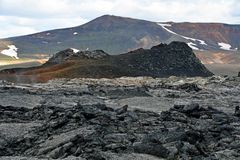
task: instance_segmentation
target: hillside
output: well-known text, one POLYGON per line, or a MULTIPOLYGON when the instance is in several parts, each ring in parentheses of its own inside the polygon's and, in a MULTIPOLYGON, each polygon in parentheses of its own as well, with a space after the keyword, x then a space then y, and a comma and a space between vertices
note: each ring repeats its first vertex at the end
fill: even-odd
POLYGON ((69 28, 53 30, 43 32, 30 35, 9 38, 0 40, 0 50, 8 49, 8 45, 15 45, 18 49, 18 57, 42 58, 38 55, 43 55, 48 56, 67 48, 76 48, 82 50, 91 50, 102 49, 110 54, 118 54, 131 51, 140 48, 148 49, 152 46, 162 43, 166 43, 168 44, 173 41, 181 41, 187 43, 193 50, 218 51, 222 51, 235 52, 240 45, 240 25, 236 25, 208 23, 191 23, 157 22, 114 16, 104 15, 80 26, 69 28))
POLYGON ((161 77, 178 76, 208 76, 213 75, 205 67, 195 55, 190 47, 186 44, 182 42, 173 42, 168 45, 166 44, 162 44, 155 46, 150 49, 143 49, 141 48, 124 54, 116 55, 109 55, 102 50, 90 51, 76 51, 72 49, 67 49, 56 54, 47 62, 43 66, 25 69, 11 69, 2 71, 0 77, 4 79, 8 77, 12 78, 29 77, 33 78, 37 81, 44 81, 55 78, 77 78, 81 77, 96 78, 110 78, 126 76, 134 76, 132 77, 141 76, 161 77))

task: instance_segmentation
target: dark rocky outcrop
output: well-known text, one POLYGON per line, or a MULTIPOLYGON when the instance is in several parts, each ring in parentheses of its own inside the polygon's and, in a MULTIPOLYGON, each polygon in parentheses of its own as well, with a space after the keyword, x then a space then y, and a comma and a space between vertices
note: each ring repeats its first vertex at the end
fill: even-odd
POLYGON ((131 52, 121 56, 120 54, 119 58, 121 63, 126 66, 131 70, 131 69, 136 72, 131 74, 140 76, 142 75, 156 77, 166 77, 171 75, 180 76, 209 76, 213 74, 205 68, 205 67, 195 55, 190 47, 186 43, 180 42, 173 42, 168 45, 166 44, 162 44, 155 46, 148 50, 140 49, 131 52))
POLYGON ((110 55, 101 50, 87 51, 80 51, 73 49, 70 48, 63 51, 61 51, 57 53, 52 57, 48 60, 47 64, 60 64, 70 60, 83 59, 99 59, 104 58, 110 55))
MULTIPOLYGON (((126 76, 132 77, 141 76, 161 77, 178 76, 185 76, 190 77, 197 76, 201 76, 205 77, 213 75, 200 61, 195 55, 190 47, 186 43, 180 42, 173 42, 168 45, 166 44, 162 44, 155 46, 150 49, 139 49, 123 54, 115 56, 111 56, 101 50, 89 51, 75 51, 72 49, 68 49, 55 54, 52 58, 42 66, 33 68, 1 71, 0 78, 8 77, 4 74, 13 73, 17 75, 23 75, 34 76, 36 81, 48 80, 54 78, 77 78, 81 77, 88 78, 112 78, 126 76)), ((191 89, 197 89, 196 87, 192 86, 191 89)), ((191 87, 189 86, 181 86, 184 87, 191 87)))
POLYGON ((186 44, 182 42, 173 42, 168 45, 166 44, 162 44, 155 46, 150 49, 138 49, 125 54, 123 54, 116 56, 108 56, 105 52, 101 51, 93 51, 91 52, 87 51, 83 51, 76 53, 69 51, 72 49, 63 51, 58 53, 46 63, 55 62, 59 63, 69 60, 76 60, 77 57, 82 58, 86 58, 95 59, 95 61, 91 63, 91 67, 95 66, 99 63, 108 63, 104 67, 92 70, 95 75, 91 75, 91 77, 99 76, 100 77, 104 77, 103 75, 107 76, 106 72, 110 74, 110 76, 114 77, 125 76, 141 76, 164 77, 173 75, 180 76, 209 76, 213 74, 205 68, 205 67, 195 55, 190 47, 186 44))

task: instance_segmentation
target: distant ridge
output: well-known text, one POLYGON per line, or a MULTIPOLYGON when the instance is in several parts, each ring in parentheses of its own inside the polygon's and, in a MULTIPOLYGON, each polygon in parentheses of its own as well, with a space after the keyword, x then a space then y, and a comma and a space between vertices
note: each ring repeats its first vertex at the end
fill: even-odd
POLYGON ((199 51, 219 51, 234 52, 238 49, 240 49, 240 25, 233 25, 217 23, 191 23, 187 22, 183 23, 165 22, 154 22, 110 15, 104 15, 84 24, 76 27, 61 29, 47 31, 29 35, 9 38, 0 40, 0 50, 8 49, 8 45, 15 45, 18 49, 18 54, 20 58, 23 57, 38 58, 41 53, 47 55, 56 53, 67 48, 76 48, 82 50, 88 49, 93 50, 102 49, 110 54, 118 54, 141 48, 149 48, 160 43, 165 43, 169 44, 173 41, 181 41, 186 43, 193 49, 199 51))

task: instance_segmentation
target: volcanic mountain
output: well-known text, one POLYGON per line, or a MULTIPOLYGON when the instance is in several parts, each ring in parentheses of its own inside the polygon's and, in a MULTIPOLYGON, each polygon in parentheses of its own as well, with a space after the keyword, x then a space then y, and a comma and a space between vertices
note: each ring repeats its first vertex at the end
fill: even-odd
POLYGON ((166 43, 168 44, 173 41, 181 41, 186 43, 193 49, 197 51, 226 51, 233 52, 240 48, 240 25, 235 25, 216 23, 187 23, 161 22, 154 22, 143 20, 121 17, 108 15, 104 15, 80 26, 69 28, 53 30, 43 32, 24 36, 8 38, 0 40, 0 54, 2 50, 8 50, 10 45, 12 45, 19 49, 17 51, 19 57, 42 57, 43 55, 48 56, 67 48, 76 48, 82 50, 90 49, 91 50, 102 49, 110 54, 118 54, 131 51, 140 48, 144 48, 148 49, 152 46, 162 43, 166 43))
POLYGON ((54 78, 77 78, 81 77, 94 78, 112 78, 124 76, 148 76, 155 77, 182 76, 211 76, 212 74, 205 67, 195 55, 190 47, 185 42, 173 42, 168 45, 166 44, 162 44, 155 46, 150 49, 143 49, 141 48, 124 54, 116 55, 110 55, 101 50, 89 51, 79 51, 75 49, 68 49, 57 53, 42 66, 25 69, 15 69, 5 70, 1 72, 0 77, 6 80, 6 77, 15 78, 23 77, 24 78, 29 77, 33 78, 37 81, 45 81, 54 78))

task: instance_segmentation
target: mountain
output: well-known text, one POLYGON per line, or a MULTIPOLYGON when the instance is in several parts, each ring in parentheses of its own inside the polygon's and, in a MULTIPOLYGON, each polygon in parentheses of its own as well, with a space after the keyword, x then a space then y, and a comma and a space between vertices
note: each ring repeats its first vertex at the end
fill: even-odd
POLYGON ((140 76, 163 77, 168 77, 173 75, 178 76, 210 76, 213 74, 205 68, 205 67, 195 55, 190 47, 185 42, 173 42, 168 45, 166 44, 162 44, 155 46, 150 49, 143 49, 141 48, 124 54, 116 55, 110 55, 101 50, 89 51, 78 51, 74 49, 68 49, 57 53, 43 65, 39 67, 24 69, 13 69, 1 71, 0 78, 10 77, 19 79, 29 77, 37 81, 45 81, 54 78, 77 78, 81 77, 96 78, 111 78, 125 76, 140 76))
POLYGON ((217 23, 187 23, 161 22, 152 22, 143 20, 121 17, 108 15, 104 15, 80 26, 69 28, 53 30, 38 33, 24 36, 8 38, 0 40, 0 52, 3 50, 9 50, 9 45, 13 45, 18 48, 17 52, 19 57, 24 57, 45 58, 52 54, 65 49, 66 48, 76 48, 80 50, 91 50, 102 49, 110 54, 118 54, 131 51, 140 48, 144 48, 148 49, 152 46, 162 43, 166 43, 168 44, 173 41, 179 41, 186 42, 193 50, 221 51, 234 52, 240 48, 240 25, 233 25, 217 23))

